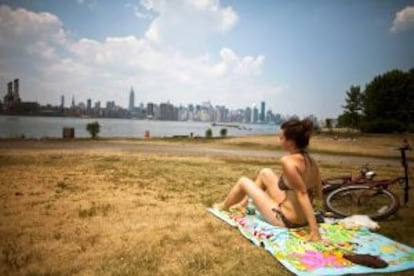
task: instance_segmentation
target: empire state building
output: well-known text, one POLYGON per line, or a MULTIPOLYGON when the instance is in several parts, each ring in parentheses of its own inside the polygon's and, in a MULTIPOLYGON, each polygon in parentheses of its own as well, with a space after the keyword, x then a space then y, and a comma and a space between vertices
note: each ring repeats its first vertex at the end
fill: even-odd
POLYGON ((132 86, 131 89, 129 97, 129 111, 133 111, 133 110, 135 106, 135 94, 132 86))

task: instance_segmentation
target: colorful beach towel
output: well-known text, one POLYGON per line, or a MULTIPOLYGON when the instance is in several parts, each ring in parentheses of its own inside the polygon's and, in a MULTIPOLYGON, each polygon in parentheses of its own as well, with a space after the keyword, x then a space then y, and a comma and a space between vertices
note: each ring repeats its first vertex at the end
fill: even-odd
POLYGON ((242 235, 258 246, 262 246, 284 266, 295 275, 334 275, 393 272, 414 269, 414 248, 397 242, 377 233, 372 232, 365 228, 347 229, 339 224, 320 223, 321 238, 330 240, 330 244, 309 242, 308 229, 304 228, 290 229, 273 226, 264 221, 259 215, 246 215, 237 211, 226 212, 209 208, 208 211, 232 226, 238 228, 242 235), (353 263, 343 257, 344 254, 350 253, 367 254, 378 256, 389 264, 384 268, 373 268, 353 263))

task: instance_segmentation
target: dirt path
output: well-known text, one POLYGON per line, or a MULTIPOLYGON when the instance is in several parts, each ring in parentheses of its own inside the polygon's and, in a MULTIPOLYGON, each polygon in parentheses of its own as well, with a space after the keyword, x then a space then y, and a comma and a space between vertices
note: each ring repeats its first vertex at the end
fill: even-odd
MULTIPOLYGON (((0 140, 0 154, 2 152, 28 150, 37 150, 46 151, 50 150, 57 151, 104 151, 108 152, 143 153, 180 155, 190 156, 247 157, 259 158, 261 157, 268 158, 279 158, 283 155, 283 151, 257 150, 238 148, 222 145, 202 143, 198 144, 162 142, 147 141, 115 140, 99 140, 95 141, 89 140, 0 140)), ((315 153, 313 155, 318 162, 340 165, 339 164, 360 166, 366 164, 374 165, 399 166, 399 160, 379 158, 338 155, 315 153)))

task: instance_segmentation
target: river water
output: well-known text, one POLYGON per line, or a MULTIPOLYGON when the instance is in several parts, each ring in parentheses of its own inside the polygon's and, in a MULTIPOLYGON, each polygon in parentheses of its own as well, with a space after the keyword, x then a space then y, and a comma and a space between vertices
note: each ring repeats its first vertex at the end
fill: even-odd
MULTIPOLYGON (((62 138, 63 127, 70 127, 75 129, 75 137, 91 137, 86 129, 86 125, 91 122, 96 121, 100 124, 100 131, 98 136, 103 137, 135 137, 140 138, 144 137, 145 132, 149 131, 151 137, 169 137, 183 135, 205 136, 205 133, 208 128, 212 129, 214 137, 220 136, 220 130, 226 126, 214 126, 209 122, 200 122, 166 121, 146 120, 124 119, 94 118, 51 117, 13 116, 0 116, 0 138, 13 138, 17 137, 36 138, 43 138, 47 137, 54 138, 62 138)), ((279 130, 279 126, 275 125, 259 124, 236 124, 240 127, 227 127, 227 136, 241 136, 267 134, 276 134, 279 130)), ((234 125, 237 123, 229 123, 229 125, 234 125)))

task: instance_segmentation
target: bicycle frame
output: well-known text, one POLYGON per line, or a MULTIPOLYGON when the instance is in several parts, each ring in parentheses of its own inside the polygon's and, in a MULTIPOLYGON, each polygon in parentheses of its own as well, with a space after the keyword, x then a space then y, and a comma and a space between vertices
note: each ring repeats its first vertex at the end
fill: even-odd
POLYGON ((405 181, 405 177, 395 177, 397 178, 389 179, 373 180, 369 180, 362 184, 368 186, 369 186, 372 188, 377 188, 388 189, 388 187, 395 184, 400 183, 403 181, 405 181))

